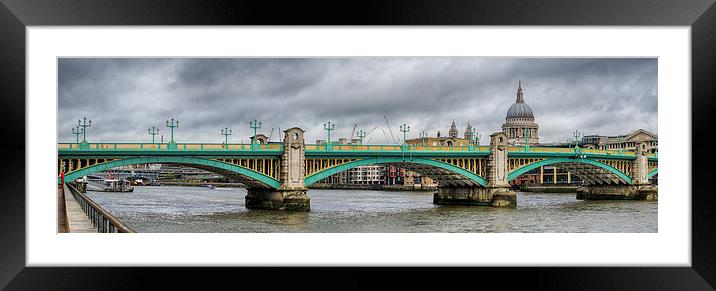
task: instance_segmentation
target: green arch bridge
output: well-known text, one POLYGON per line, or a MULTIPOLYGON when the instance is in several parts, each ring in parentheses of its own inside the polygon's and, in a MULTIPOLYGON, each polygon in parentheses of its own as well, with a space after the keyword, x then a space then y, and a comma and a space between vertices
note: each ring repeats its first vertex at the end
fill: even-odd
POLYGON ((58 178, 61 172, 68 182, 92 173, 126 165, 156 163, 185 165, 218 173, 228 178, 245 184, 248 190, 247 207, 307 210, 309 202, 306 192, 308 186, 334 174, 364 165, 395 165, 431 178, 440 186, 434 202, 441 204, 458 204, 508 206, 514 207, 516 201, 507 190, 509 182, 530 171, 546 165, 557 165, 581 178, 587 187, 608 189, 612 192, 637 191, 658 173, 658 157, 645 151, 623 152, 616 150, 540 147, 514 147, 507 144, 504 133, 491 134, 491 146, 431 146, 409 145, 325 145, 305 144, 301 128, 285 130, 284 143, 254 144, 213 144, 191 143, 166 144, 150 143, 58 143, 58 178))

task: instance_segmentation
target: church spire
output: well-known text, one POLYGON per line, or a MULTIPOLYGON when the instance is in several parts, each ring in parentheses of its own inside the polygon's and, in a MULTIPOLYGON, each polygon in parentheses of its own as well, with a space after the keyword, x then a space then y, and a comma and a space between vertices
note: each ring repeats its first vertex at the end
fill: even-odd
POLYGON ((521 85, 521 81, 522 80, 518 81, 518 85, 517 98, 516 102, 519 103, 524 103, 524 101, 522 89, 521 85))
POLYGON ((458 134, 458 131, 454 120, 453 119, 450 130, 449 131, 449 137, 456 138, 457 138, 458 134))

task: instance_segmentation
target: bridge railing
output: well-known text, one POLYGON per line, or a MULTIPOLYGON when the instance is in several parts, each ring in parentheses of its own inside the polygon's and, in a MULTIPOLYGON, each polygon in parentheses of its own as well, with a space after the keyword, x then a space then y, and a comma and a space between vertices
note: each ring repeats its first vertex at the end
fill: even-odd
MULTIPOLYGON (((330 148, 324 144, 306 144, 306 150, 311 151, 369 151, 378 152, 382 151, 389 152, 409 151, 416 152, 490 152, 489 146, 433 146, 411 145, 331 145, 330 148)), ((79 143, 58 143, 58 149, 87 150, 169 150, 169 143, 89 143, 83 149, 79 143)), ((251 144, 230 144, 226 145, 222 143, 177 143, 177 149, 182 150, 212 151, 213 150, 251 150, 251 144)), ((508 149, 512 152, 559 153, 574 153, 574 148, 564 148, 531 146, 528 149, 522 146, 513 146, 508 149)), ((608 150, 579 148, 581 152, 595 154, 634 156, 635 152, 631 151, 608 150)), ((278 151, 283 151, 283 144, 279 143, 271 143, 267 144, 258 144, 254 145, 256 150, 278 151)), ((659 157, 654 153, 649 153, 648 157, 659 157)))
POLYGON ((100 206, 87 196, 79 191, 69 184, 65 184, 65 189, 68 189, 71 194, 78 203, 83 211, 91 221, 99 233, 134 233, 135 231, 125 225, 110 213, 100 206))
POLYGON ((489 146, 433 146, 411 145, 334 145, 329 146, 325 144, 307 144, 304 148, 308 151, 367 151, 378 152, 382 151, 389 152, 409 151, 426 152, 455 152, 478 151, 489 151, 489 146))
MULTIPOLYGON (((58 143, 58 149, 71 150, 156 150, 169 150, 169 144, 165 143, 89 143, 83 148, 81 144, 75 143, 58 143)), ((251 150, 251 144, 227 144, 229 145, 213 143, 177 143, 177 149, 184 150, 199 150, 203 151, 212 150, 251 150)), ((280 151, 283 149, 283 145, 278 143, 274 143, 270 144, 258 144, 254 145, 255 149, 260 150, 271 150, 280 151)))
MULTIPOLYGON (((547 147, 531 146, 527 148, 523 146, 513 146, 508 149, 511 152, 523 152, 546 153, 574 153, 574 148, 565 148, 547 147)), ((633 156, 636 154, 632 151, 622 151, 620 154, 619 150, 612 150, 590 149, 581 148, 578 150, 582 153, 598 154, 607 155, 618 155, 633 156)))

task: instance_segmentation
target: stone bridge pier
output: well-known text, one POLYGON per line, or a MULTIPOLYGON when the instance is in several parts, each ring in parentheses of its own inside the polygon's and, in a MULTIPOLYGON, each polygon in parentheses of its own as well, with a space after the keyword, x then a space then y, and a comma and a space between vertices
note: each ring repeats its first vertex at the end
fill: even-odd
POLYGON ((261 188, 247 189, 246 203, 246 207, 250 209, 272 209, 298 211, 310 211, 310 200, 307 194, 307 189, 304 184, 305 148, 304 131, 297 127, 284 130, 284 151, 281 158, 280 178, 281 182, 279 189, 271 189, 261 188))
POLYGON ((628 185, 593 185, 583 186, 578 188, 576 198, 582 200, 642 200, 653 201, 658 200, 658 187, 649 183, 648 176, 648 153, 646 143, 640 143, 637 147, 637 152, 636 157, 632 164, 632 184, 628 185))
POLYGON ((438 186, 438 192, 434 194, 433 200, 434 204, 449 205, 477 205, 514 208, 517 205, 516 192, 512 191, 508 182, 508 151, 509 145, 507 141, 507 135, 502 132, 498 132, 490 135, 491 140, 490 145, 491 153, 488 158, 486 167, 487 183, 485 187, 478 186, 472 187, 446 187, 438 186))

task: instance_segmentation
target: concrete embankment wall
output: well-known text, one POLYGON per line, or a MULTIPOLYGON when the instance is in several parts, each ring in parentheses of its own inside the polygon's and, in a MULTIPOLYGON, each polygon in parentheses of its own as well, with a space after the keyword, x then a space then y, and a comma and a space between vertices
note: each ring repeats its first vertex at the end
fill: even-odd
POLYGON ((577 186, 565 185, 563 186, 524 186, 519 189, 519 191, 524 192, 547 193, 576 193, 577 189, 577 186))
POLYGON ((245 188, 245 185, 239 183, 217 182, 199 182, 177 181, 159 181, 157 186, 187 186, 198 187, 208 185, 212 185, 218 187, 226 187, 245 188))
POLYGON ((360 184, 333 184, 316 183, 307 187, 310 189, 328 189, 351 190, 372 190, 395 191, 436 191, 438 187, 414 187, 398 185, 369 184, 362 185, 360 184))

